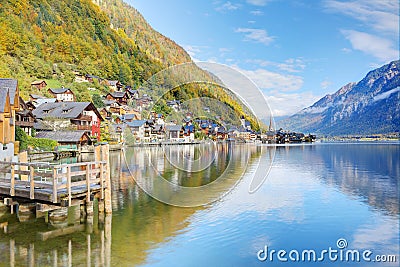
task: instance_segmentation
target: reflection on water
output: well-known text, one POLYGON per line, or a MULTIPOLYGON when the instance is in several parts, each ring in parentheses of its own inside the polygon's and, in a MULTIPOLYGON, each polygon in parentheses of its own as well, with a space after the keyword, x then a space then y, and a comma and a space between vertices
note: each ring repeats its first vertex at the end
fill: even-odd
MULTIPOLYGON (((106 266, 134 266, 138 265, 161 266, 231 266, 280 265, 279 262, 258 262, 256 252, 267 245, 274 249, 325 249, 334 245, 338 238, 345 237, 351 248, 370 249, 376 254, 399 254, 399 208, 400 146, 387 144, 320 144, 316 145, 278 146, 271 172, 263 186, 253 194, 248 193, 249 184, 259 159, 267 161, 272 159, 271 147, 251 145, 229 146, 219 146, 215 155, 195 146, 178 146, 165 150, 161 148, 128 148, 125 153, 111 152, 112 196, 113 212, 112 217, 95 216, 90 224, 77 232, 41 241, 37 233, 53 230, 42 218, 22 223, 18 222, 17 216, 6 213, 0 217, 0 225, 7 221, 7 229, 0 228, 0 265, 8 266, 11 261, 17 266, 70 266, 83 265, 106 266), (215 181, 230 164, 234 167, 222 184, 218 184, 211 192, 202 192, 207 199, 228 192, 221 199, 208 205, 196 208, 179 208, 160 203, 147 195, 134 181, 140 181, 145 189, 163 191, 164 185, 157 182, 154 175, 160 175, 179 190, 179 186, 196 187, 215 181), (198 168, 200 155, 212 165, 202 171, 190 173, 184 169, 198 168)), ((196 199, 198 195, 183 195, 189 199, 196 199)), ((344 263, 325 263, 340 266, 344 263)))

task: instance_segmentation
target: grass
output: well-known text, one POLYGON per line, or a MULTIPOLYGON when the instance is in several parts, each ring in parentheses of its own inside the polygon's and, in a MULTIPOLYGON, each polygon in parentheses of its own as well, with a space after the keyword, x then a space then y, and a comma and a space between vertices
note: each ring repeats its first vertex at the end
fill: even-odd
POLYGON ((47 79, 45 80, 47 84, 47 88, 61 88, 62 86, 61 82, 59 80, 51 79, 47 79))

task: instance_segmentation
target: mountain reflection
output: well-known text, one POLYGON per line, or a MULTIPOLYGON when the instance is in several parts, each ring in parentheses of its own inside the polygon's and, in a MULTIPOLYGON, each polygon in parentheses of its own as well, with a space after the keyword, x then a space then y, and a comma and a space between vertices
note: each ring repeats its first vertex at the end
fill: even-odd
POLYGON ((359 197, 370 206, 389 214, 395 215, 399 215, 399 188, 400 166, 399 156, 400 154, 400 146, 391 144, 324 144, 308 146, 287 146, 277 147, 276 156, 275 160, 279 160, 280 157, 286 157, 305 168, 317 173, 319 178, 328 185, 337 187, 345 194, 359 197))

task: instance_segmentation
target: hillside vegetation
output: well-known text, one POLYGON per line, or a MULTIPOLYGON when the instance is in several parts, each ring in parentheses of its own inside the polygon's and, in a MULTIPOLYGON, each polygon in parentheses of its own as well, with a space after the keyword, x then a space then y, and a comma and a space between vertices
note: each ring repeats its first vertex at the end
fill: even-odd
MULTIPOLYGON (((93 92, 86 89, 90 87, 96 87, 95 93, 106 94, 109 88, 96 83, 90 85, 83 83, 74 83, 75 72, 95 75, 110 80, 118 80, 123 84, 138 88, 153 75, 161 70, 174 65, 191 61, 189 55, 173 41, 152 29, 138 11, 119 0, 7 0, 0 3, 0 77, 10 77, 18 79, 21 94, 24 99, 28 98, 29 93, 39 93, 36 89, 31 87, 30 82, 39 79, 46 79, 48 84, 64 86, 73 90, 78 101, 93 101, 93 92)), ((243 115, 255 124, 242 106, 233 96, 219 88, 215 90, 210 90, 208 85, 189 85, 179 87, 164 96, 164 99, 175 99, 184 100, 206 96, 216 98, 228 104, 233 110, 236 117, 243 115), (210 91, 216 92, 210 95, 210 91)), ((199 75, 207 80, 212 80, 211 75, 195 67, 194 75, 199 75)), ((155 99, 159 99, 161 90, 153 89, 144 92, 150 95, 155 99)), ((172 80, 179 80, 178 74, 169 76, 160 86, 167 84, 175 84, 172 80)), ((157 109, 162 110, 164 104, 162 100, 157 109)), ((46 94, 42 90, 40 94, 46 94)), ((195 113, 199 110, 191 110, 195 113)))

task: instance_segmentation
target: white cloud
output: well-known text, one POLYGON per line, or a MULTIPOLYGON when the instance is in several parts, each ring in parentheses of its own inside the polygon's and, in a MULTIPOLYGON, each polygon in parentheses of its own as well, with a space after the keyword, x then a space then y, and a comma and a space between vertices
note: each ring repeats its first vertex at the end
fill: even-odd
POLYGON ((240 28, 236 29, 236 32, 241 33, 246 33, 245 36, 245 40, 248 41, 253 41, 261 43, 265 45, 269 45, 274 39, 274 37, 268 35, 266 31, 262 29, 244 28, 240 28))
POLYGON ((333 83, 327 80, 324 81, 322 81, 321 84, 321 88, 326 89, 333 83))
POLYGON ((394 34, 398 37, 399 31, 399 1, 387 1, 365 0, 356 0, 344 2, 339 1, 335 0, 325 0, 325 6, 329 11, 333 11, 341 13, 349 16, 360 21, 366 25, 378 31, 382 31, 387 33, 394 34))
POLYGON ((361 51, 365 53, 373 56, 383 62, 386 62, 400 58, 399 57, 399 51, 393 48, 393 44, 390 40, 373 35, 363 32, 352 30, 341 30, 341 32, 345 37, 347 39, 351 42, 353 49, 361 51))
POLYGON ((275 91, 269 92, 271 91, 264 91, 264 95, 265 95, 269 105, 270 106, 274 116, 283 116, 292 115, 298 112, 304 108, 309 106, 316 102, 322 96, 316 96, 311 92, 291 93, 279 92, 275 91))
POLYGON ((203 49, 209 48, 207 46, 203 46, 189 45, 182 45, 182 46, 187 52, 189 54, 193 61, 200 61, 196 56, 202 52, 202 48, 203 49))
POLYGON ((299 76, 291 75, 287 75, 269 71, 264 69, 250 70, 245 70, 241 69, 240 71, 253 81, 259 88, 272 90, 287 91, 294 91, 298 90, 302 87, 303 83, 303 78, 299 76))
POLYGON ((220 6, 216 7, 215 10, 219 12, 233 11, 238 9, 242 6, 240 4, 236 4, 232 3, 229 1, 227 2, 226 2, 220 6))
POLYGON ((320 96, 316 96, 311 92, 293 92, 300 89, 303 85, 303 77, 294 75, 290 75, 269 71, 264 69, 248 70, 240 69, 236 66, 235 68, 252 80, 262 91, 265 96, 274 116, 283 116, 292 115, 309 106, 322 97, 320 96))
POLYGON ((342 48, 341 51, 345 53, 349 53, 353 51, 352 50, 348 48, 342 48))
POLYGON ((270 0, 247 0, 246 2, 252 5, 261 6, 265 6, 269 1, 270 0))
POLYGON ((261 16, 265 13, 259 10, 253 10, 255 11, 250 11, 250 14, 257 16, 261 16))
POLYGON ((282 71, 290 72, 291 73, 295 73, 300 72, 304 70, 306 66, 306 64, 303 58, 290 58, 282 62, 275 62, 259 59, 247 60, 248 63, 252 63, 257 64, 262 67, 272 66, 282 71))

